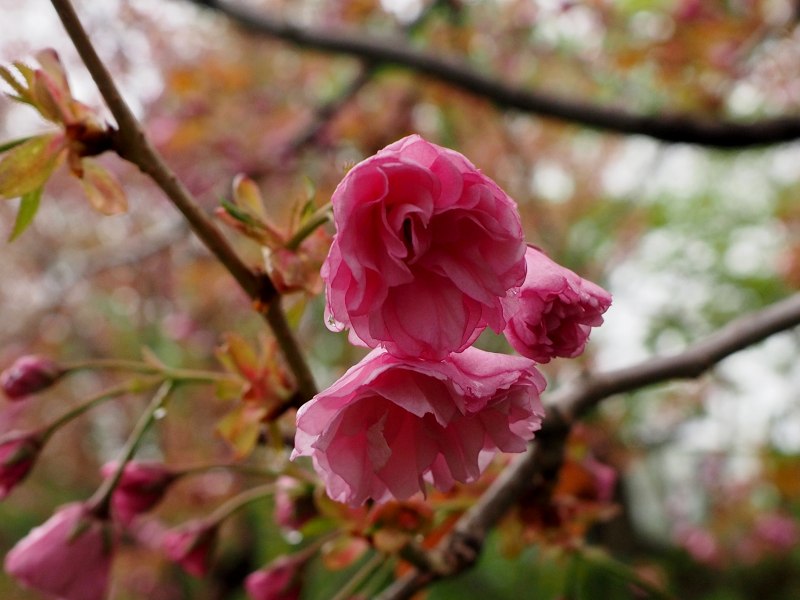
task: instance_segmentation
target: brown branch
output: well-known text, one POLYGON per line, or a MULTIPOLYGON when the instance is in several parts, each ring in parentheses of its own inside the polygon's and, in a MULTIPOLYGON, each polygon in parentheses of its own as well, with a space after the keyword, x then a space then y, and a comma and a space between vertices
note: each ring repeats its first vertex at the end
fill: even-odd
POLYGON ((653 358, 631 367, 588 376, 576 384, 554 394, 548 403, 548 416, 528 451, 516 459, 492 484, 475 505, 462 516, 451 533, 435 551, 439 556, 427 562, 437 565, 445 564, 449 567, 433 572, 416 569, 396 581, 380 595, 379 600, 404 600, 435 580, 458 573, 472 566, 477 559, 487 534, 525 491, 537 485, 549 488, 563 461, 563 450, 572 425, 606 398, 669 380, 695 378, 708 371, 727 356, 756 344, 772 335, 800 325, 800 293, 784 300, 754 313, 738 318, 711 335, 673 356, 653 358))
POLYGON ((687 143, 720 148, 743 148, 782 143, 800 138, 800 118, 793 116, 780 117, 749 122, 710 119, 684 114, 640 115, 613 108, 587 103, 513 86, 483 74, 462 61, 416 50, 403 39, 374 38, 361 31, 336 32, 320 29, 302 28, 269 16, 246 6, 218 0, 187 0, 193 3, 220 12, 248 30, 310 49, 353 56, 377 64, 396 65, 450 84, 487 99, 501 106, 593 128, 622 134, 639 134, 666 142, 687 143))
POLYGON ((114 148, 121 157, 136 165, 158 185, 188 221, 194 232, 237 281, 269 323, 295 377, 300 392, 308 399, 316 393, 316 386, 305 359, 281 309, 279 295, 270 278, 251 269, 242 261, 219 230, 203 211, 186 188, 169 168, 147 138, 134 115, 122 97, 106 67, 98 55, 69 0, 50 0, 78 52, 117 122, 118 129, 113 134, 114 148))

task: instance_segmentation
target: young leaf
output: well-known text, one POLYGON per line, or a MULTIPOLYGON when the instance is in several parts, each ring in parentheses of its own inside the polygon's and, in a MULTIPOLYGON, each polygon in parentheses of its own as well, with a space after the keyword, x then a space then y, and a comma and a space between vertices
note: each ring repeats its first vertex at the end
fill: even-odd
POLYGON ((65 141, 62 133, 38 136, 34 137, 16 146, 7 153, 0 162, 0 198, 13 198, 27 194, 43 186, 49 178, 56 166, 65 146, 65 141))
POLYGON ((31 136, 27 136, 29 137, 20 138, 13 140, 0 144, 0 154, 12 149, 22 144, 31 139, 31 136))
POLYGON ((82 159, 83 173, 81 180, 84 191, 94 209, 106 215, 112 215, 127 212, 127 201, 125 193, 117 179, 107 170, 98 163, 90 159, 82 159))
POLYGON ((7 242, 12 242, 22 234, 32 222, 38 210, 43 189, 42 187, 22 195, 14 226, 7 242))

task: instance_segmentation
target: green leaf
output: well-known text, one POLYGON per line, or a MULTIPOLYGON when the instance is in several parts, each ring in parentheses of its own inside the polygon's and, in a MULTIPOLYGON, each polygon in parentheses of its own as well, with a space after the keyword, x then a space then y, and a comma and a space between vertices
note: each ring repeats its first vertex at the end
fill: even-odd
POLYGON ((34 191, 22 195, 14 226, 7 242, 11 242, 18 238, 28 227, 32 222, 38 210, 43 190, 42 186, 34 191))
POLYGON ((33 137, 11 149, 0 162, 0 198, 12 198, 22 196, 44 186, 57 165, 65 145, 64 134, 57 133, 33 137))
POLYGON ((14 148, 15 147, 20 145, 33 138, 29 136, 27 137, 21 138, 13 140, 0 144, 0 153, 3 153, 14 148))

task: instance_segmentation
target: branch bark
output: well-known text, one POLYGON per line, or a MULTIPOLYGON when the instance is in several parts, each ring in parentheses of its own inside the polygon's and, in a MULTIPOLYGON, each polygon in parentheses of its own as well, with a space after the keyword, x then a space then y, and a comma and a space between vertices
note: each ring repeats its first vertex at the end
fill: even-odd
POLYGON ((514 504, 521 495, 533 485, 548 485, 550 478, 557 473, 563 460, 563 450, 572 425, 606 398, 674 379, 698 378, 728 356, 751 346, 775 334, 800 325, 800 292, 767 308, 736 319, 705 339, 695 343, 676 355, 650 359, 631 367, 588 376, 572 386, 556 392, 548 402, 548 414, 540 431, 526 453, 518 457, 493 483, 479 500, 459 519, 451 533, 435 550, 438 555, 429 564, 448 565, 447 569, 434 572, 418 568, 396 581, 379 596, 379 600, 405 600, 435 580, 454 575, 472 566, 477 559, 487 534, 514 504))
POLYGON ((792 115, 749 122, 710 119, 684 114, 636 114, 613 108, 587 103, 513 86, 483 74, 462 61, 416 50, 403 39, 374 38, 360 31, 339 32, 302 28, 269 16, 246 6, 218 0, 187 0, 192 3, 219 12, 250 31, 288 42, 303 48, 353 56, 377 64, 396 65, 450 84, 507 108, 537 114, 543 117, 574 123, 595 129, 628 135, 637 134, 672 143, 686 143, 719 148, 747 148, 788 142, 800 138, 800 118, 792 115))
POLYGON ((107 68, 98 55, 69 0, 50 0, 115 119, 118 127, 113 136, 114 148, 121 157, 136 165, 156 183, 184 216, 195 233, 235 279, 270 325, 296 380, 300 392, 307 400, 316 394, 316 386, 303 354, 286 320, 280 305, 280 296, 269 277, 252 269, 242 261, 219 230, 203 211, 186 188, 169 168, 144 133, 137 120, 119 92, 107 68))

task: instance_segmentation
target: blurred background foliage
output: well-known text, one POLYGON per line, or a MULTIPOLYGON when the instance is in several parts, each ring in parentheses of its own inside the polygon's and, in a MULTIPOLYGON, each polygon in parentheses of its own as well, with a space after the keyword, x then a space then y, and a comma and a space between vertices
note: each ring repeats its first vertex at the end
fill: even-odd
MULTIPOLYGON (((491 101, 392 66, 370 67, 353 58, 310 51, 243 30, 186 0, 75 2, 96 44, 158 148, 209 212, 230 195, 232 177, 244 172, 257 182, 276 222, 284 224, 299 203, 324 204, 349 166, 412 131, 462 152, 518 201, 529 242, 614 293, 615 302, 583 358, 545 366, 551 390, 586 370, 621 366, 682 348, 733 318, 786 296, 800 285, 800 144, 726 152, 601 132, 498 107, 491 101), (333 101, 339 110, 319 110, 333 101)), ((428 598, 640 598, 623 566, 683 599, 736 600, 754 597, 791 600, 800 597, 800 383, 797 333, 788 332, 739 354, 699 381, 666 385, 611 399, 586 422, 579 443, 620 475, 614 493, 615 511, 587 530, 588 542, 608 549, 620 564, 573 554, 570 543, 500 527, 476 570, 431 588, 428 598)), ((422 0, 252 0, 247 5, 304 27, 404 37, 417 49, 466 62, 495 79, 553 95, 647 115, 683 112, 712 119, 756 120, 800 111, 800 17, 796 3, 785 0, 518 0, 426 2, 422 0)), ((126 163, 104 156, 102 162, 121 178, 130 197, 130 213, 105 219, 90 211, 75 182, 61 173, 48 184, 40 213, 31 229, 0 253, 0 365, 31 351, 65 360, 92 357, 138 358, 144 346, 172 366, 219 368, 214 353, 225 332, 238 332, 253 343, 263 326, 229 276, 206 253, 158 190, 126 163)), ((0 505, 0 553, 59 504, 87 496, 99 481, 98 467, 121 445, 142 405, 139 399, 108 403, 55 436, 28 482, 0 505)), ((210 583, 194 581, 151 551, 129 547, 115 568, 114 599, 241 598, 240 576, 293 546, 269 520, 266 501, 229 524, 210 583)), ((141 454, 177 464, 227 460, 232 452, 214 431, 217 420, 232 407, 202 387, 177 397, 141 454)), ((100 100, 47 2, 0 0, 0 60, 26 59, 45 46, 55 47, 65 62, 78 98, 96 107, 100 100)), ((320 386, 330 384, 361 354, 322 325, 322 299, 289 298, 286 303, 320 386)), ((247 483, 246 478, 217 472, 181 481, 157 514, 166 524, 204 513, 247 483)), ((0 430, 44 422, 108 383, 105 375, 85 373, 32 400, 35 411, 7 403, 0 406, 0 430)), ((24 106, 0 102, 0 140, 29 135, 45 127, 24 106)), ((350 571, 328 573, 314 564, 304 598, 327 598, 350 571)), ((238 250, 254 265, 261 261, 259 246, 231 233, 238 250)), ((9 600, 35 597, 0 575, 0 596, 9 600)), ((3 236, 12 230, 16 200, 0 204, 3 236)), ((502 338, 484 336, 483 347, 508 351, 502 338)))

